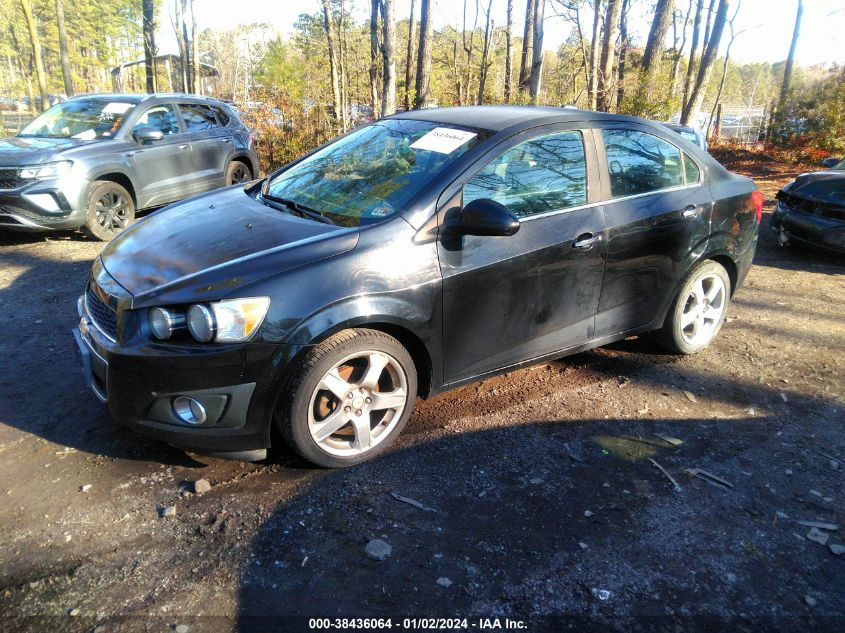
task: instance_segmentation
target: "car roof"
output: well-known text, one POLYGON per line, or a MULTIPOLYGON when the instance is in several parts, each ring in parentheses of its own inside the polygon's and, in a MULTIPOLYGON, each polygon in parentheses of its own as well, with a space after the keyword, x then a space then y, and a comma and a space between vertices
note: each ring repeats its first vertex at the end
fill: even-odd
POLYGON ((387 118, 420 120, 464 127, 484 129, 495 132, 516 126, 526 128, 548 123, 578 121, 598 121, 652 123, 637 117, 597 112, 575 108, 568 106, 564 107, 544 106, 520 106, 510 105, 490 106, 462 106, 424 109, 398 113, 387 118))
POLYGON ((124 101, 137 104, 138 103, 152 101, 168 101, 175 100, 196 102, 203 103, 223 104, 223 102, 208 96, 183 93, 162 93, 140 94, 112 93, 86 93, 73 96, 68 100, 75 99, 89 98, 104 99, 112 99, 124 101))

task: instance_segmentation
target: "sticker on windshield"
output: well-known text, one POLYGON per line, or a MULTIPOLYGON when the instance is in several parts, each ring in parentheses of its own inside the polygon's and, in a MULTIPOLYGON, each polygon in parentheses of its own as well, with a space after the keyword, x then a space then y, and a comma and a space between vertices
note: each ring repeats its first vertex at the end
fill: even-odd
POLYGON ((368 215, 372 217, 387 217, 393 213, 393 207, 386 202, 380 202, 368 211, 368 215))
POLYGON ((127 103, 123 102, 108 102, 103 108, 101 112, 104 114, 123 114, 130 108, 132 104, 127 103))
POLYGON ((429 132, 410 145, 411 148, 421 150, 431 151, 445 154, 449 154, 476 136, 478 135, 475 133, 449 128, 438 127, 429 132))

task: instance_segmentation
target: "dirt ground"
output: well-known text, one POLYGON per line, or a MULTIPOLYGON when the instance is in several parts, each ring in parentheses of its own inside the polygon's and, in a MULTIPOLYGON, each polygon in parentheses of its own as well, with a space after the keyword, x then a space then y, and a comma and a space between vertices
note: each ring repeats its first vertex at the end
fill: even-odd
POLYGON ((463 617, 469 630, 520 622, 527 631, 685 629, 839 630, 845 614, 845 558, 829 546, 845 545, 845 399, 845 260, 802 249, 780 250, 767 226, 775 192, 798 171, 748 155, 722 156, 733 169, 754 177, 768 199, 756 264, 732 303, 728 321, 713 346, 695 357, 664 356, 646 336, 475 384, 419 403, 402 439, 386 456, 346 471, 314 470, 284 451, 266 463, 245 464, 186 454, 119 428, 84 385, 72 347, 75 303, 101 245, 73 235, 0 237, 0 631, 146 631, 309 630, 308 618, 390 617, 395 629, 427 625, 402 618, 463 617), (370 539, 382 539, 393 549, 384 561, 370 560, 364 550, 370 539), (686 469, 704 469, 726 485, 692 476, 686 469), (193 480, 208 479, 211 491, 194 495, 193 480), (837 524, 815 532, 801 520, 837 524), (160 517, 162 507, 175 506, 175 516, 160 517), (677 481, 678 491, 657 464, 677 481))

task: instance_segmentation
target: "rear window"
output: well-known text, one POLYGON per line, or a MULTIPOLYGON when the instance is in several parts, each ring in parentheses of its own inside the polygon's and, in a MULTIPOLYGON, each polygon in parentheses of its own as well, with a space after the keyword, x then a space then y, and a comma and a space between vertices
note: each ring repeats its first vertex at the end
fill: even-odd
POLYGON ((681 151, 670 143, 653 135, 635 130, 605 129, 602 133, 606 154, 612 194, 613 198, 642 194, 682 185, 684 184, 682 169, 681 151))

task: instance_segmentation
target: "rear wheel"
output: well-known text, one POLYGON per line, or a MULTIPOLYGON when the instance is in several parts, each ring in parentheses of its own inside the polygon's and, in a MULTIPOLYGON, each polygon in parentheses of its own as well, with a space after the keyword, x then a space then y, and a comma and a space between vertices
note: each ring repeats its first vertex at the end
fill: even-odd
POLYGON ((698 264, 690 271, 670 309, 663 327, 658 334, 658 339, 670 352, 682 354, 693 354, 708 346, 718 333, 725 319, 730 298, 731 284, 728 274, 724 267, 711 259, 698 264))
POLYGON ((86 220, 83 229, 88 235, 103 241, 109 241, 132 223, 135 218, 135 205, 131 195, 123 186, 111 181, 94 181, 90 187, 88 195, 86 220))
POLYGON ((226 185, 232 185, 249 181, 253 179, 252 171, 244 162, 238 161, 231 161, 227 167, 226 174, 226 185))
POLYGON ((417 391, 417 376, 413 362, 407 351, 395 338, 376 330, 357 329, 344 331, 326 340, 309 353, 287 392, 282 397, 276 412, 276 421, 284 437, 301 456, 320 466, 332 468, 350 466, 370 459, 384 450, 401 432, 411 414, 417 391))

